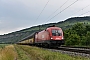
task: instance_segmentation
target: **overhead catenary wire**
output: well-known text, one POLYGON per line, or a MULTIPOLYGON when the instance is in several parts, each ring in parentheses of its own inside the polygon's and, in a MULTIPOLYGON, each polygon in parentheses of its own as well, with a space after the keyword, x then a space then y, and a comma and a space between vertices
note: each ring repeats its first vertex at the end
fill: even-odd
POLYGON ((89 13, 90 11, 88 11, 86 12, 79 15, 79 16, 89 13))
POLYGON ((52 15, 55 13, 66 4, 69 0, 66 1, 57 9, 49 16, 46 20, 52 15))
POLYGON ((44 7, 36 19, 37 21, 38 19, 46 7, 50 0, 48 0, 44 7))
POLYGON ((81 9, 72 14, 71 16, 85 9, 90 6, 90 4, 81 9))
POLYGON ((77 2, 79 0, 77 0, 75 1, 64 9, 58 13, 48 20, 46 22, 50 21, 52 19, 64 11, 77 2))

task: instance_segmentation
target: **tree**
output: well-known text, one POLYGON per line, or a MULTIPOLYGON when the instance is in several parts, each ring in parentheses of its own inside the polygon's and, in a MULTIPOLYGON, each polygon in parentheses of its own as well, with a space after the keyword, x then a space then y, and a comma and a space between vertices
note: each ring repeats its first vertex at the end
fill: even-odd
POLYGON ((72 45, 70 46, 74 45, 78 45, 80 46, 83 45, 81 46, 86 45, 84 46, 90 45, 90 25, 87 25, 87 26, 81 23, 78 23, 74 25, 73 24, 72 28, 69 29, 64 31, 65 43, 67 45, 72 45))

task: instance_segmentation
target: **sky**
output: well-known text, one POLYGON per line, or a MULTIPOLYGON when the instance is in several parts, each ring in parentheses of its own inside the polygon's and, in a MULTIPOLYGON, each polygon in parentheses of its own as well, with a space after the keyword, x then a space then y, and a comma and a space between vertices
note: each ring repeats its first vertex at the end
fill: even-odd
POLYGON ((41 25, 41 24, 54 23, 58 22, 63 21, 71 17, 78 17, 89 16, 90 14, 90 0, 0 0, 0 35, 6 34, 17 31, 27 28, 34 26, 41 25))

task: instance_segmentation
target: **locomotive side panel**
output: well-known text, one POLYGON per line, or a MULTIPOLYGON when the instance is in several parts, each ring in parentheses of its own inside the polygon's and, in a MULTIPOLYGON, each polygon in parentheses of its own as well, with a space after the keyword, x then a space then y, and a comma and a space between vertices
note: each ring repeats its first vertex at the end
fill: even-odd
POLYGON ((49 40, 50 40, 49 32, 44 30, 35 35, 35 38, 36 42, 40 43, 44 43, 44 41, 49 40))

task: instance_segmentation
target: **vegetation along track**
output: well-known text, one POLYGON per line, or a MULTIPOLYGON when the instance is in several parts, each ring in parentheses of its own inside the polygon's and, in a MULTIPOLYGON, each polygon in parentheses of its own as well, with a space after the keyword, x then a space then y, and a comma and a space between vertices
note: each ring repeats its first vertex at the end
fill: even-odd
MULTIPOLYGON (((55 52, 59 52, 71 55, 76 56, 81 56, 90 58, 90 48, 88 47, 71 47, 61 46, 61 47, 53 49, 54 48, 50 49, 47 50, 50 50, 55 52)), ((48 48, 44 48, 46 49, 48 48)))
POLYGON ((54 52, 40 48, 34 46, 22 45, 18 45, 14 44, 16 45, 6 45, 2 48, 0 48, 0 60, 90 60, 90 58, 78 56, 69 56, 69 55, 56 52, 54 52))
POLYGON ((14 45, 16 50, 18 54, 18 60, 31 60, 28 53, 22 49, 22 48, 17 45, 14 45))
POLYGON ((54 52, 41 48, 35 47, 35 46, 21 45, 15 45, 16 51, 17 49, 18 56, 18 60, 86 60, 90 60, 90 59, 86 57, 77 56, 73 57, 75 56, 69 56, 69 55, 56 52, 54 52), (27 59, 25 57, 26 55, 27 59), (20 51, 21 53, 19 53, 20 51), (21 52, 21 51, 22 51, 23 52, 21 52), (23 55, 24 55, 24 56, 23 57, 23 55), (30 59, 28 59, 28 58, 29 58, 30 59))

